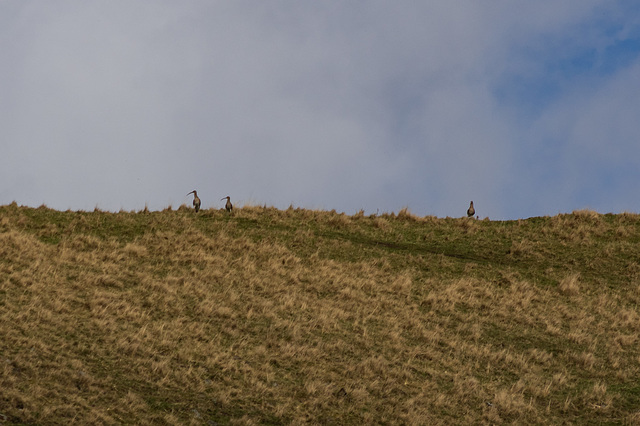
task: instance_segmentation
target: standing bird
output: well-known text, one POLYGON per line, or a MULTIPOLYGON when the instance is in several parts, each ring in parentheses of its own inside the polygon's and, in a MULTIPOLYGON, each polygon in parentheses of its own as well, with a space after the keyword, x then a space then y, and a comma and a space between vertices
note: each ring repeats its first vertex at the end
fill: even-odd
POLYGON ((221 198, 221 200, 227 199, 227 201, 225 207, 225 208, 227 212, 231 212, 233 208, 232 204, 230 201, 230 197, 228 196, 221 198))
POLYGON ((198 191, 194 190, 187 194, 188 195, 193 193, 194 194, 193 205, 195 207, 195 211, 196 213, 200 210, 201 202, 200 198, 197 196, 197 192, 198 191))
POLYGON ((468 217, 473 217, 475 215, 475 211, 473 203, 471 200, 469 210, 468 208, 467 213, 468 217))

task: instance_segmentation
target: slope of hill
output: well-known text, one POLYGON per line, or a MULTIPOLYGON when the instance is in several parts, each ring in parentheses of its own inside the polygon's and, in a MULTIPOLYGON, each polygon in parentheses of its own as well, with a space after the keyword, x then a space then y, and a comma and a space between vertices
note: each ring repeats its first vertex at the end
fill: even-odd
POLYGON ((348 215, 319 211, 247 207, 228 215, 224 211, 179 209, 156 212, 67 212, 13 205, 0 206, 0 423, 74 424, 282 424, 310 422, 324 424, 479 424, 640 423, 640 354, 637 334, 640 330, 640 215, 601 215, 587 210, 551 217, 502 222, 412 216, 408 211, 378 216, 348 215))

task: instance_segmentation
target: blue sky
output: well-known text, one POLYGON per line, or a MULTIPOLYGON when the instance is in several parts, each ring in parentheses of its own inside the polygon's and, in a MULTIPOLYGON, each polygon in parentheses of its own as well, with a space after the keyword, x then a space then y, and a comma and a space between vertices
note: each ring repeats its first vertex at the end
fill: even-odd
POLYGON ((407 207, 416 215, 462 216, 472 199, 481 218, 512 219, 561 213, 587 208, 603 213, 640 212, 640 3, 629 1, 432 1, 304 2, 282 1, 32 1, 4 0, 0 10, 0 204, 42 205, 64 210, 117 210, 159 209, 191 202, 186 193, 196 188, 205 207, 223 208, 222 196, 230 195, 237 206, 252 204, 358 212, 392 212, 407 207))

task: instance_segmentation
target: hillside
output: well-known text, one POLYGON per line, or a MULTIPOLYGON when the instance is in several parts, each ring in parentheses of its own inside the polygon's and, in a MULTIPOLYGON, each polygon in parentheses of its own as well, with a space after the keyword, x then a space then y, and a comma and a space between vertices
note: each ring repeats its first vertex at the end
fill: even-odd
POLYGON ((0 207, 0 424, 300 424, 562 424, 640 424, 640 313, 640 215, 601 215, 591 211, 505 222, 415 216, 407 211, 381 216, 347 215, 323 211, 245 207, 230 214, 217 210, 168 209, 160 212, 79 212, 20 207, 14 204, 0 207))

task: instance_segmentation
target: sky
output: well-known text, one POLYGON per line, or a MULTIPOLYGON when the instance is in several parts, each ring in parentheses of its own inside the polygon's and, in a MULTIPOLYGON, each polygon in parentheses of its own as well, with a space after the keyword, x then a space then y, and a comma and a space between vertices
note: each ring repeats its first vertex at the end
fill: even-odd
POLYGON ((405 207, 418 216, 461 217, 473 199, 478 217, 508 220, 591 209, 603 213, 640 212, 640 2, 633 0, 458 0, 400 1, 159 0, 0 0, 0 205, 46 206, 61 210, 159 210, 191 203, 190 191, 197 189, 204 208, 223 208, 227 194, 235 205, 265 205, 285 209, 289 206, 367 214, 397 212, 405 207))

